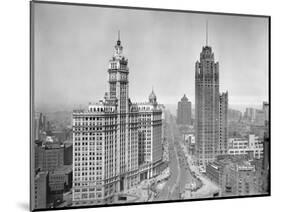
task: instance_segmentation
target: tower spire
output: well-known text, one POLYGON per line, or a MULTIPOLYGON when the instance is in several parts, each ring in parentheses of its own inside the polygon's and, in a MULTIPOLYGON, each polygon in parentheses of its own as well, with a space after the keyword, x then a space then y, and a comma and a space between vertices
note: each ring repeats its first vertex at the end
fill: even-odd
POLYGON ((118 36, 117 45, 120 46, 121 45, 120 36, 120 30, 118 30, 118 36))
POLYGON ((208 19, 206 22, 206 46, 208 46, 208 19))

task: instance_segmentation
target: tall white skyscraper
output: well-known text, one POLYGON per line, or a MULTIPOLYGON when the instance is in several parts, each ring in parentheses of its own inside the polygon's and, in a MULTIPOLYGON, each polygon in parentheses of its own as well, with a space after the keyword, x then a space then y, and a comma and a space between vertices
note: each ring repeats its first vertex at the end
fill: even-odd
POLYGON ((74 110, 73 115, 73 205, 82 205, 105 204, 115 202, 119 194, 138 184, 141 180, 153 177, 159 173, 159 167, 162 161, 162 111, 158 105, 156 97, 153 91, 149 97, 149 101, 144 103, 132 103, 129 98, 129 85, 128 76, 129 74, 128 61, 124 56, 119 35, 118 40, 116 44, 113 56, 109 61, 108 74, 109 92, 105 93, 104 99, 96 103, 90 103, 87 110, 74 110))

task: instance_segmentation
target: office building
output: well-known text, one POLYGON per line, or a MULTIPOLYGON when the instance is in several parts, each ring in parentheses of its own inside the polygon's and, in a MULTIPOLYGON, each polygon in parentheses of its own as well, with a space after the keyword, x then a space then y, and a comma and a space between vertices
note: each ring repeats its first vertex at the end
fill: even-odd
POLYGON ((229 138, 228 141, 228 154, 233 155, 252 155, 253 158, 258 159, 262 158, 264 152, 263 141, 256 136, 252 134, 251 134, 247 137, 249 138, 229 138))
POLYGON ((118 199, 118 195, 124 192, 134 186, 139 184, 141 179, 151 178, 158 173, 158 168, 161 164, 162 160, 162 110, 158 105, 155 93, 152 91, 147 102, 143 103, 132 103, 129 97, 129 83, 128 76, 129 74, 128 61, 123 54, 123 49, 120 39, 118 38, 113 57, 110 59, 108 69, 108 80, 109 92, 105 93, 104 99, 96 103, 90 103, 87 110, 73 110, 73 117, 73 205, 83 205, 104 204, 113 203, 118 199))
POLYGON ((254 122, 256 115, 256 109, 252 108, 246 108, 246 111, 244 113, 244 119, 250 122, 254 122))
POLYGON ((265 193, 267 192, 265 188, 266 188, 268 180, 264 174, 261 169, 261 159, 250 159, 248 155, 225 155, 223 156, 218 156, 216 161, 207 164, 206 171, 206 176, 220 187, 223 196, 230 196, 251 195, 265 193))
POLYGON ((39 172, 35 175, 34 182, 34 208, 39 209, 37 208, 41 208, 42 209, 47 207, 48 199, 47 200, 48 184, 48 172, 39 172))
POLYGON ((34 117, 34 141, 38 140, 42 140, 43 138, 42 139, 43 134, 46 130, 46 116, 41 113, 37 112, 35 112, 34 117))
POLYGON ((57 142, 43 142, 41 146, 36 146, 35 150, 36 160, 36 166, 34 166, 38 169, 39 167, 41 171, 50 171, 54 170, 59 167, 64 165, 64 145, 57 142))
POLYGON ((71 141, 65 141, 64 144, 64 165, 72 165, 73 159, 73 142, 71 141))
POLYGON ((269 121, 269 103, 264 101, 263 104, 263 108, 262 108, 264 112, 265 116, 265 121, 269 121))
POLYGON ((162 145, 162 111, 157 105, 157 99, 153 90, 149 97, 149 101, 146 103, 141 103, 137 104, 139 116, 139 127, 138 131, 139 137, 139 156, 140 176, 140 180, 145 179, 149 179, 156 175, 160 172, 159 168, 157 164, 162 161, 163 152, 162 145))
POLYGON ((256 110, 254 124, 258 126, 264 126, 264 123, 266 119, 266 113, 265 115, 266 111, 264 110, 256 110))
POLYGON ((56 206, 62 203, 63 199, 63 194, 65 186, 66 176, 65 178, 66 173, 62 170, 56 169, 57 170, 51 171, 49 173, 49 181, 48 185, 49 187, 48 197, 48 201, 50 205, 56 206))
POLYGON ((228 108, 228 121, 233 122, 239 122, 241 121, 243 116, 241 111, 228 108))
POLYGON ((228 92, 227 92, 220 94, 219 117, 219 143, 217 148, 217 154, 222 155, 227 154, 228 148, 228 130, 227 125, 228 127, 228 92))
POLYGON ((269 123, 267 120, 265 123, 265 129, 266 129, 264 134, 263 145, 264 152, 263 159, 263 169, 268 172, 269 171, 269 167, 270 163, 269 165, 270 155, 270 139, 269 134, 270 136, 269 127, 269 123))
MULTIPOLYGON (((207 163, 214 161, 217 155, 225 153, 227 132, 226 126, 227 116, 228 93, 220 95, 219 88, 219 63, 215 61, 214 54, 211 46, 208 45, 208 40, 206 35, 206 45, 202 47, 202 51, 200 54, 200 61, 197 61, 195 65, 195 121, 196 153, 197 163, 205 168, 207 163)), ((208 36, 208 29, 207 34, 208 36)))
POLYGON ((231 166, 233 162, 230 159, 226 158, 227 159, 219 160, 215 161, 211 163, 208 163, 206 167, 206 176, 212 181, 219 185, 222 190, 222 194, 227 193, 230 191, 229 182, 228 177, 229 179, 228 172, 228 171, 231 166))
POLYGON ((185 144, 188 151, 190 155, 194 155, 195 153, 195 137, 194 133, 185 133, 187 134, 183 134, 185 144))
POLYGON ((178 103, 177 112, 177 124, 182 125, 190 125, 192 124, 191 119, 192 121, 191 114, 191 103, 188 99, 185 94, 184 95, 178 103))
POLYGON ((259 177, 256 171, 255 166, 250 163, 246 161, 243 161, 243 162, 235 164, 230 168, 229 180, 229 184, 231 188, 231 194, 241 196, 258 194, 259 192, 259 183, 258 177, 259 177))

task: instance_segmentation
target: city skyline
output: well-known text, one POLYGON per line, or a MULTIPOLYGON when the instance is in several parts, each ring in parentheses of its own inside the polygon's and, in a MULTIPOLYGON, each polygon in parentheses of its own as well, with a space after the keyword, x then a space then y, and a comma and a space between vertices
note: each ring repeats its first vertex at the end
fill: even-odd
POLYGON ((268 100, 267 49, 267 22, 261 18, 226 16, 222 20, 219 15, 180 13, 166 13, 158 11, 146 11, 138 10, 126 11, 122 9, 77 7, 74 11, 71 6, 63 7, 59 5, 36 5, 38 11, 35 15, 35 52, 37 56, 35 60, 35 107, 71 107, 75 105, 84 105, 90 102, 101 98, 107 89, 102 82, 107 79, 107 71, 104 65, 108 59, 105 55, 113 55, 112 46, 117 38, 117 31, 121 31, 125 55, 130 55, 130 71, 134 77, 130 76, 130 82, 135 86, 129 91, 133 101, 144 102, 153 86, 160 103, 166 104, 175 104, 180 96, 186 93, 193 105, 195 88, 193 79, 194 75, 194 61, 198 60, 198 54, 205 42, 205 21, 209 21, 209 42, 216 54, 216 60, 220 62, 220 77, 222 90, 228 90, 230 94, 229 99, 230 106, 238 104, 255 105, 268 100), (144 81, 148 85, 145 89, 141 89, 144 81), (84 81, 78 80, 79 76, 83 76, 84 81), (175 68, 179 74, 174 75, 175 68), (247 83, 251 76, 252 82, 247 83), (108 20, 102 22, 100 18, 108 20), (236 39, 229 39, 233 35, 236 39))
POLYGON ((270 195, 269 121, 270 109, 267 97, 267 37, 267 29, 261 29, 269 24, 265 18, 227 15, 223 18, 219 15, 109 8, 81 7, 41 4, 32 4, 34 22, 34 49, 32 81, 34 90, 31 142, 31 210, 40 209, 167 201, 203 198, 208 199, 257 195, 270 195), (262 109, 247 108, 244 114, 234 109, 230 106, 240 103, 247 105, 260 105, 262 109), (58 107, 58 111, 44 111, 41 107, 58 107), (177 115, 173 115, 171 108, 178 102, 177 115))

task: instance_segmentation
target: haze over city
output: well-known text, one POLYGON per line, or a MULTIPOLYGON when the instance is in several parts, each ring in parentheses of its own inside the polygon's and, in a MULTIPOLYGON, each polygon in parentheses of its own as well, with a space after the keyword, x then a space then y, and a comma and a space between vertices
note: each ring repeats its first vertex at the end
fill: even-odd
POLYGON ((209 42, 215 54, 215 59, 220 65, 220 91, 229 91, 229 106, 242 110, 247 106, 260 105, 264 101, 268 101, 268 44, 267 23, 265 19, 249 17, 225 16, 212 15, 188 13, 169 13, 158 11, 130 10, 106 8, 76 7, 57 5, 36 5, 35 22, 35 107, 51 109, 71 109, 80 105, 86 106, 90 102, 102 99, 107 88, 105 83, 107 76, 108 61, 113 54, 113 46, 117 39, 117 31, 121 30, 121 38, 124 49, 124 54, 129 60, 130 76, 130 91, 129 95, 133 101, 146 101, 150 92, 153 87, 160 103, 174 105, 185 93, 194 105, 195 87, 194 82, 195 64, 205 43, 206 29, 205 24, 207 19, 209 24, 209 42))

